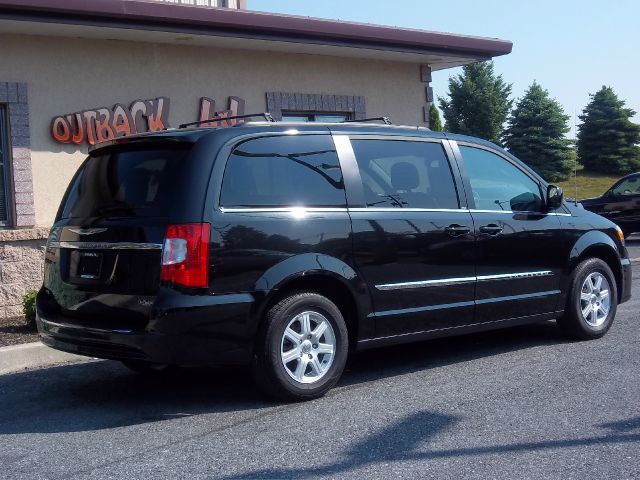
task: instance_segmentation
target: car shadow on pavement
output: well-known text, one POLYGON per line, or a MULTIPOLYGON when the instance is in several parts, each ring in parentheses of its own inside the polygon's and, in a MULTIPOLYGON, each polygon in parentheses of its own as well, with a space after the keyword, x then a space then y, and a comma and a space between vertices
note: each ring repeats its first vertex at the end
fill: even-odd
MULTIPOLYGON (((247 369, 229 368, 178 369, 174 372, 147 377, 132 373, 118 362, 96 361, 0 376, 0 396, 3 405, 12 405, 0 410, 0 434, 73 432, 99 430, 161 421, 179 417, 222 412, 255 411, 276 406, 277 402, 266 400, 254 387, 247 369)), ((387 378, 422 370, 427 370, 511 351, 561 343, 565 341, 552 321, 538 324, 471 335, 441 339, 363 352, 352 356, 337 390, 329 395, 340 395, 340 390, 381 378, 387 378)))
POLYGON ((372 465, 432 460, 460 457, 473 457, 494 454, 515 454, 519 452, 552 450, 564 448, 630 443, 640 441, 640 417, 614 423, 597 425, 604 430, 601 435, 578 438, 548 440, 447 449, 439 448, 435 437, 454 427, 462 419, 452 416, 424 411, 412 414, 356 443, 338 459, 332 463, 305 468, 301 466, 289 469, 264 469, 226 477, 227 480, 272 479, 339 478, 347 472, 372 465))
POLYGON ((360 383, 378 378, 386 378, 418 371, 442 367, 447 365, 529 348, 571 342, 562 335, 554 320, 541 323, 497 330, 474 334, 450 337, 360 352, 352 355, 347 365, 340 386, 360 383))

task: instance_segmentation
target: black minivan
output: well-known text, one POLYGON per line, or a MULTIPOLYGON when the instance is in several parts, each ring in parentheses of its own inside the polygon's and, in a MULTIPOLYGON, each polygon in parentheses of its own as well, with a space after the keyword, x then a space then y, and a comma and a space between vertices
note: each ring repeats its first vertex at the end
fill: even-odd
POLYGON ((618 304, 630 299, 631 269, 622 233, 613 223, 562 199, 562 192, 498 146, 479 139, 416 128, 367 123, 318 124, 249 122, 235 127, 178 129, 123 138, 96 146, 77 172, 63 199, 46 248, 44 285, 37 297, 37 322, 42 342, 56 349, 95 357, 119 360, 135 371, 149 372, 175 366, 251 364, 256 382, 270 394, 289 399, 311 399, 326 393, 340 379, 349 351, 555 319, 566 334, 579 339, 599 338, 611 327, 618 304))

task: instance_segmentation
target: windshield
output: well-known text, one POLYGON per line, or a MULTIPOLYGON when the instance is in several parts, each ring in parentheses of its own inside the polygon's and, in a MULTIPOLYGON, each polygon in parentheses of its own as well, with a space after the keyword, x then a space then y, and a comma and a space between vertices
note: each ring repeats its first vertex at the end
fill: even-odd
POLYGON ((148 217, 166 217, 172 200, 173 185, 179 180, 181 163, 189 152, 189 147, 164 147, 142 148, 101 152, 88 158, 74 178, 67 192, 60 218, 141 216, 148 217))

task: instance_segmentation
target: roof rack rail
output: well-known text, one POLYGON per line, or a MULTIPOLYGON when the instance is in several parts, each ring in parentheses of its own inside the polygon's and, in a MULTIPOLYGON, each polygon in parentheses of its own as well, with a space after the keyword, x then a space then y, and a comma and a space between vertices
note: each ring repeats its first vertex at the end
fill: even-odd
POLYGON ((374 121, 382 121, 384 124, 389 125, 393 125, 389 118, 389 117, 384 116, 386 117, 375 117, 362 119, 350 120, 346 120, 342 123, 360 123, 374 121))
POLYGON ((186 128, 193 126, 196 126, 219 121, 225 121, 237 119, 241 119, 257 117, 263 117, 266 121, 271 123, 275 122, 275 120, 271 113, 267 112, 252 114, 231 116, 223 117, 218 115, 217 111, 212 118, 195 122, 188 123, 182 124, 178 127, 181 129, 186 128))

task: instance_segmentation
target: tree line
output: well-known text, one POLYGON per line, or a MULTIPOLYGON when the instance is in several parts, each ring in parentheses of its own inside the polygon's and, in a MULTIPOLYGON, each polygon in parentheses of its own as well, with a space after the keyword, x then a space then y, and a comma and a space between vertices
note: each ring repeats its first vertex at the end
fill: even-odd
POLYGON ((502 146, 536 170, 549 181, 562 181, 570 177, 577 160, 586 170, 609 174, 627 174, 640 168, 640 126, 630 120, 635 114, 616 94, 611 87, 604 86, 594 94, 590 94, 590 100, 579 117, 581 121, 575 141, 565 138, 570 129, 569 124, 570 117, 548 91, 535 81, 515 103, 511 98, 512 85, 505 82, 501 75, 495 75, 493 62, 489 61, 464 66, 462 74, 449 78, 447 98, 438 98, 445 122, 443 127, 437 107, 432 104, 430 114, 430 125, 433 130, 464 134, 483 138, 502 146))

